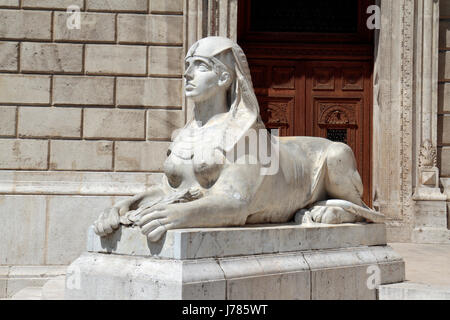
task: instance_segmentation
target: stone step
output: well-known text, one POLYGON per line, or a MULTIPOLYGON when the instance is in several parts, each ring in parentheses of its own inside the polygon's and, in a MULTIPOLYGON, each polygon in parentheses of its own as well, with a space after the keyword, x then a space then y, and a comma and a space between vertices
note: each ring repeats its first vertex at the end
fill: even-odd
POLYGON ((64 300, 65 282, 65 278, 66 277, 62 276, 48 281, 41 287, 36 286, 34 287, 27 287, 19 291, 10 298, 12 300, 64 300))
POLYGON ((379 300, 450 300, 450 287, 446 286, 439 286, 419 283, 407 282, 392 284, 385 285, 381 285, 378 290, 379 300))
POLYGON ((67 266, 59 265, 44 265, 28 266, 14 265, 12 266, 0 266, 0 299, 10 299, 21 290, 30 287, 38 287, 42 288, 46 282, 57 277, 65 277, 67 266))
POLYGON ((11 297, 11 300, 42 300, 42 287, 25 287, 27 288, 22 289, 15 294, 11 297))
POLYGON ((64 300, 65 282, 65 277, 57 277, 56 279, 48 280, 42 288, 42 300, 64 300))

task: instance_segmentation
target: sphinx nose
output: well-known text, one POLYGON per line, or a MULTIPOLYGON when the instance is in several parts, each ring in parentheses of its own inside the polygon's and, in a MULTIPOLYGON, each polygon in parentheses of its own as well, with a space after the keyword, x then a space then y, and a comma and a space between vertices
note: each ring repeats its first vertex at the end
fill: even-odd
POLYGON ((191 78, 193 78, 191 74, 186 71, 183 76, 184 76, 184 78, 188 81, 193 79, 191 78))

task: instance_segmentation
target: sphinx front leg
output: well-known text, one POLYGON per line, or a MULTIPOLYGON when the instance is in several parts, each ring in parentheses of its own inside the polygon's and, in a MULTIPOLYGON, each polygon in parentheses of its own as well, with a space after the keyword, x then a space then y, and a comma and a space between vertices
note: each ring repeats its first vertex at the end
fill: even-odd
POLYGON ((143 234, 147 236, 150 241, 154 242, 159 240, 168 230, 173 229, 203 227, 213 227, 236 226, 244 225, 247 218, 247 214, 245 214, 245 203, 232 199, 226 198, 219 196, 208 196, 197 200, 190 202, 159 205, 142 212, 140 219, 135 223, 140 227, 143 234))
POLYGON ((104 236, 111 233, 118 228, 120 224, 127 225, 131 224, 133 222, 128 220, 126 214, 131 210, 138 206, 141 202, 147 199, 155 198, 163 196, 165 194, 165 190, 161 186, 157 185, 151 188, 147 191, 136 195, 118 202, 112 207, 105 209, 103 212, 93 224, 95 233, 101 236, 104 236))

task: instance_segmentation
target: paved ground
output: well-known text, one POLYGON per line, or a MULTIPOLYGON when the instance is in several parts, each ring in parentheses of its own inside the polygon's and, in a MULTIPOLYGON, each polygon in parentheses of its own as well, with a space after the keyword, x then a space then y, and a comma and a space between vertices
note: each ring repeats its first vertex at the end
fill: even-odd
POLYGON ((450 244, 442 244, 438 245, 434 244, 422 244, 400 243, 389 243, 390 246, 398 253, 402 256, 406 264, 406 280, 416 283, 420 283, 433 285, 450 287, 450 244))

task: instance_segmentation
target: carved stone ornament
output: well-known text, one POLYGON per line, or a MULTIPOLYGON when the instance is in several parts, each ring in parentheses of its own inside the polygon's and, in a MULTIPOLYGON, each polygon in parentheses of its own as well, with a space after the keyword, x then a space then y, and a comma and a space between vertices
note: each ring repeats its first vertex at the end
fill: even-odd
POLYGON ((425 140, 422 145, 419 155, 419 163, 420 167, 435 167, 437 163, 436 156, 436 149, 432 144, 430 140, 425 140))

